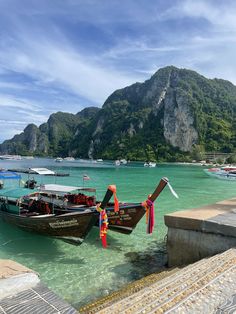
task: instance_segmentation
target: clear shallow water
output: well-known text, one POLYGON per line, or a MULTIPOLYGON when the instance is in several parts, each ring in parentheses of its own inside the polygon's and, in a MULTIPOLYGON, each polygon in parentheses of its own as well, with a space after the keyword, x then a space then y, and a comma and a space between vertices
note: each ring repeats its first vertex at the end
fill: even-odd
MULTIPOLYGON (((41 178, 34 176, 38 183, 58 183, 72 185, 82 185, 82 174, 86 174, 92 179, 86 182, 86 186, 97 187, 97 198, 102 199, 108 185, 116 183, 118 198, 123 201, 143 201, 149 193, 153 192, 161 177, 167 176, 179 196, 178 200, 173 197, 167 187, 155 203, 156 220, 154 232, 151 236, 146 234, 145 218, 142 219, 132 234, 128 236, 110 231, 108 235, 108 248, 103 250, 100 242, 98 229, 94 227, 84 243, 78 247, 72 246, 61 241, 24 232, 9 225, 0 222, 0 258, 7 259, 12 259, 38 272, 42 281, 51 289, 77 308, 96 298, 107 294, 122 287, 127 283, 159 270, 166 262, 165 241, 166 229, 163 218, 164 214, 183 209, 196 207, 236 196, 236 182, 218 180, 207 176, 201 166, 159 165, 155 168, 145 168, 138 164, 132 164, 122 167, 114 167, 111 163, 103 164, 98 163, 94 164, 86 162, 69 162, 57 163, 49 159, 36 159, 32 160, 10 161, 0 161, 0 168, 45 167, 62 172, 69 172, 71 176, 54 178, 48 177, 41 178)), ((23 179, 28 179, 26 174, 23 179)))

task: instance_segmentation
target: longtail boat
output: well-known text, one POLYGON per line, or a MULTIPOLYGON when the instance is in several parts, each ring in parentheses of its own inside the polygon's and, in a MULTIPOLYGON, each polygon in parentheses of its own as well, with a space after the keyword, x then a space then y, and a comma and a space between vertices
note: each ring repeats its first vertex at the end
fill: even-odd
MULTIPOLYGON (((109 229, 118 232, 126 234, 130 234, 135 228, 138 223, 147 211, 147 206, 145 206, 145 202, 140 203, 119 203, 119 211, 115 211, 114 204, 108 203, 106 210, 108 218, 109 225, 109 229)), ((167 178, 162 178, 159 183, 152 195, 148 197, 149 202, 154 203, 157 198, 168 183, 169 182, 167 178)), ((112 193, 112 191, 108 189, 108 193, 112 193)), ((149 217, 150 219, 150 214, 149 217)))
POLYGON ((33 232, 47 236, 53 237, 64 240, 66 242, 78 245, 82 243, 84 239, 96 222, 98 217, 94 214, 94 210, 90 208, 80 211, 72 211, 66 208, 57 206, 52 210, 51 203, 44 201, 41 197, 40 193, 34 192, 27 195, 28 189, 24 189, 13 189, 5 191, 5 193, 0 193, 0 216, 3 221, 19 227, 24 230, 33 232))
POLYGON ((86 236, 94 225, 100 225, 100 237, 101 235, 101 226, 105 226, 103 229, 103 237, 106 233, 108 224, 111 230, 127 234, 131 233, 145 213, 149 212, 149 218, 151 222, 153 214, 152 206, 148 206, 148 202, 153 203, 159 195, 168 182, 168 178, 162 178, 154 193, 143 203, 122 203, 117 200, 115 190, 115 186, 109 186, 104 198, 102 202, 97 202, 94 195, 90 196, 85 194, 92 193, 96 193, 95 189, 80 187, 75 187, 52 184, 45 185, 33 191, 29 194, 27 189, 22 188, 13 190, 0 191, 0 216, 3 221, 17 226, 27 231, 32 231, 44 235, 58 238, 73 244, 81 244, 86 236), (115 203, 110 203, 109 201, 114 194, 115 203))
MULTIPOLYGON (((80 211, 72 210, 66 206, 65 199, 59 194, 48 194, 35 188, 30 194, 29 189, 25 187, 11 188, 4 187, 6 183, 13 180, 18 180, 20 185, 21 176, 13 172, 2 170, 0 173, 0 218, 5 222, 16 226, 26 231, 29 231, 61 239, 67 242, 78 245, 81 244, 88 233, 97 221, 97 217, 94 213, 94 208, 87 207, 80 211)), ((106 195, 106 199, 104 198, 102 206, 106 207, 106 204, 109 200, 106 195)), ((92 189, 83 189, 87 191, 96 191, 92 189)), ((67 190, 72 190, 72 187, 67 187, 67 190)))

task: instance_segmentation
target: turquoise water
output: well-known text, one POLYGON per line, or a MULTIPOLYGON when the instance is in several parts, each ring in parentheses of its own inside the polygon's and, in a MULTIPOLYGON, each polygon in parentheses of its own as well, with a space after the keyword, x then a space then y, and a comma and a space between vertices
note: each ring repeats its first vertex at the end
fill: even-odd
MULTIPOLYGON (((40 183, 53 182, 71 185, 82 185, 82 174, 86 174, 92 179, 86 182, 86 186, 97 188, 97 199, 102 198, 109 184, 116 184, 118 197, 123 201, 142 201, 154 190, 162 176, 168 177, 172 185, 178 194, 180 199, 175 199, 171 194, 168 188, 165 189, 155 203, 156 220, 154 232, 151 236, 146 234, 145 218, 143 218, 131 235, 124 235, 110 231, 108 235, 108 248, 103 250, 98 235, 98 229, 94 227, 85 242, 79 247, 69 245, 61 241, 24 232, 4 223, 0 222, 0 258, 7 259, 12 259, 38 272, 42 281, 51 289, 77 308, 97 298, 122 287, 127 283, 159 270, 166 262, 165 241, 166 229, 163 218, 164 214, 183 209, 196 207, 236 196, 236 182, 219 180, 207 176, 201 166, 165 165, 159 165, 155 168, 145 168, 140 164, 131 163, 129 166, 115 167, 111 164, 90 163, 83 161, 56 163, 52 160, 46 159, 33 159, 35 160, 9 161, 0 161, 0 168, 35 167, 45 167, 62 172, 69 172, 71 176, 54 178, 48 177, 40 178, 36 176, 34 178, 40 183)), ((23 179, 28 179, 26 174, 23 179)))

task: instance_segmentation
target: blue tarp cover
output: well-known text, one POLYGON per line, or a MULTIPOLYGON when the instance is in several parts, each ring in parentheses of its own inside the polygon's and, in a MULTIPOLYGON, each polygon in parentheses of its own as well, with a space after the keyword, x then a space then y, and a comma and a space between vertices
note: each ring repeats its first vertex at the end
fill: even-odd
POLYGON ((0 179, 4 180, 9 179, 21 179, 21 175, 16 174, 18 173, 7 171, 0 171, 0 179))

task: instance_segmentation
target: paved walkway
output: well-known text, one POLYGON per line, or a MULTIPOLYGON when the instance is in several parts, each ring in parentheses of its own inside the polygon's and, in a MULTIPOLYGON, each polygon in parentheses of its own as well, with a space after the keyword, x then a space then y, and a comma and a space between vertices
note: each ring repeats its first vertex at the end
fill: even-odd
POLYGON ((61 314, 75 314, 78 312, 64 301, 56 295, 54 293, 41 283, 39 283, 34 287, 23 291, 16 294, 17 295, 10 296, 0 300, 0 314, 61 314))
POLYGON ((0 260, 0 314, 70 314, 74 314, 78 312, 76 310, 41 283, 37 274, 33 271, 11 260, 0 260))
MULTIPOLYGON (((236 249, 231 249, 223 253, 202 260, 181 269, 169 276, 161 280, 154 282, 138 291, 127 296, 121 296, 112 303, 111 300, 98 303, 88 309, 87 313, 111 314, 118 314, 122 313, 126 314, 167 313, 202 313, 206 314, 211 313, 223 314, 230 313, 236 313, 236 249)), ((79 313, 86 313, 85 311, 79 313)))

